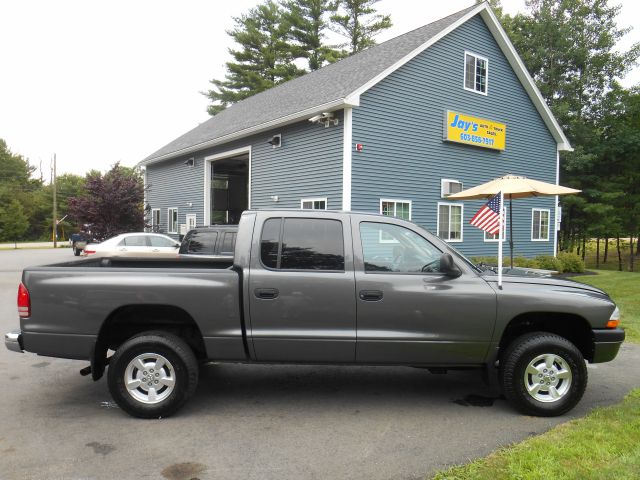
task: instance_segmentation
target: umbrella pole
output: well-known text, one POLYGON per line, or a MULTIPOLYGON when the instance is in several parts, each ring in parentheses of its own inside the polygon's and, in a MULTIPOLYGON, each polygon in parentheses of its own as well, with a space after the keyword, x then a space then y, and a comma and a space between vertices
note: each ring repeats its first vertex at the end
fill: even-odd
POLYGON ((505 211, 504 204, 504 194, 500 191, 500 203, 499 226, 499 231, 498 254, 498 285, 499 289, 502 289, 503 250, 504 232, 505 211))
POLYGON ((513 233, 512 210, 512 194, 510 194, 509 197, 510 201, 509 210, 509 231, 510 237, 509 241, 510 251, 510 268, 513 269, 513 233))

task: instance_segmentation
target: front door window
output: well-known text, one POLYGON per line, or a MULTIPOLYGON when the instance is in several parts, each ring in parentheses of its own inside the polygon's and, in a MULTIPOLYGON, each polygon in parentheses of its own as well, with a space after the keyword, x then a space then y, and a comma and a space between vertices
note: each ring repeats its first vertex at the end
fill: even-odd
POLYGON ((425 239, 408 229, 397 225, 371 222, 363 222, 360 226, 360 232, 363 252, 365 272, 369 273, 384 272, 408 273, 431 272, 439 272, 439 261, 441 252, 425 239))

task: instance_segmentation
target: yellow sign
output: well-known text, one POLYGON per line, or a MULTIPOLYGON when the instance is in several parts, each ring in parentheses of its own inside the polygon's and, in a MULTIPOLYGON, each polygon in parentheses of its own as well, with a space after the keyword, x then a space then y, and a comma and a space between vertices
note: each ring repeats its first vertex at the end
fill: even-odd
POLYGON ((491 149, 504 150, 506 142, 506 125, 504 124, 455 112, 451 111, 446 111, 445 140, 460 143, 491 149))

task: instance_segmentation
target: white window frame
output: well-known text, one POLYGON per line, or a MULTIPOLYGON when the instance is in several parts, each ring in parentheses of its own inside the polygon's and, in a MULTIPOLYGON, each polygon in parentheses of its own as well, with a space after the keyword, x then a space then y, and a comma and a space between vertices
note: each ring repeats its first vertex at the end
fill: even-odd
POLYGON ((453 179, 447 179, 445 178, 441 179, 441 197, 446 199, 449 194, 445 194, 444 189, 445 183, 455 183, 460 184, 461 188, 461 190, 464 189, 463 182, 453 179))
POLYGON ((551 222, 550 209, 538 208, 532 208, 531 219, 531 241, 544 242, 548 242, 550 238, 551 226, 551 222), (542 212, 546 212, 548 216, 547 223, 547 238, 534 238, 534 215, 536 211, 541 212, 540 219, 539 228, 539 232, 542 233, 541 225, 542 227, 542 212))
MULTIPOLYGON (((464 203, 444 202, 437 202, 436 235, 442 240, 448 243, 459 243, 463 242, 464 234, 464 203), (460 231, 461 239, 447 239, 440 237, 439 233, 440 221, 439 223, 440 213, 440 206, 444 206, 442 205, 451 207, 452 206, 456 206, 461 208, 461 226, 460 231)), ((451 215, 449 215, 449 223, 451 220, 451 215)), ((450 227, 448 230, 450 231, 450 227)))
POLYGON ((154 232, 154 227, 157 227, 156 230, 159 228, 161 221, 161 209, 159 208, 152 208, 151 211, 151 231, 154 232), (157 212, 157 223, 153 220, 155 220, 155 212, 157 212))
MULTIPOLYGON (((382 207, 383 203, 394 203, 394 215, 389 217, 396 218, 402 218, 396 216, 395 214, 397 210, 397 203, 407 203, 409 206, 409 219, 401 219, 411 221, 412 217, 412 201, 410 200, 395 199, 381 198, 379 201, 379 214, 384 215, 382 207)), ((397 240, 392 239, 388 239, 383 238, 383 231, 379 231, 379 243, 398 243, 397 240)), ((388 214, 384 216, 389 216, 388 214)))
POLYGON ((394 203, 394 215, 391 217, 398 218, 395 214, 397 210, 397 203, 404 203, 409 204, 409 218, 404 220, 412 221, 412 201, 404 199, 397 199, 381 198, 379 201, 379 214, 383 214, 382 207, 383 203, 394 203))
POLYGON ((311 210, 327 210, 328 208, 328 198, 326 197, 311 197, 307 198, 302 198, 300 202, 300 208, 304 210, 304 203, 307 202, 311 202, 312 204, 311 210), (323 209, 315 209, 313 206, 313 202, 324 201, 325 208, 323 209))
POLYGON ((193 227, 194 229, 197 225, 197 214, 186 214, 185 218, 185 222, 187 230, 187 233, 190 229, 189 227, 190 221, 190 219, 193 219, 193 227))
POLYGON ((470 51, 465 50, 463 60, 464 64, 463 87, 466 91, 468 91, 487 96, 488 94, 489 72, 489 63, 488 58, 477 54, 470 51), (474 61, 474 88, 469 88, 466 86, 467 68, 467 64, 466 59, 467 55, 473 56, 476 60, 480 59, 486 62, 486 69, 485 90, 484 92, 475 89, 475 77, 476 61, 474 61))
POLYGON ((250 146, 243 147, 208 156, 204 158, 204 207, 203 225, 211 225, 211 187, 212 183, 211 166, 212 162, 241 155, 241 154, 248 153, 248 209, 251 209, 252 187, 252 147, 250 146))
POLYGON ((179 224, 178 219, 179 211, 177 207, 169 207, 167 210, 168 217, 167 218, 167 233, 171 233, 176 234, 178 233, 179 224), (176 230, 172 230, 172 224, 171 226, 172 221, 172 217, 171 212, 174 211, 175 209, 176 214, 176 218, 175 225, 173 226, 176 230))

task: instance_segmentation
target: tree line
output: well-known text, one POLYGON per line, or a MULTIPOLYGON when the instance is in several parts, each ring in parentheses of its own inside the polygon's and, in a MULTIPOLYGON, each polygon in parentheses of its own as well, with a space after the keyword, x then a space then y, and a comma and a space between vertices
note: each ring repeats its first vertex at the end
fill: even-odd
POLYGON ((625 51, 618 49, 618 41, 631 30, 618 27, 617 22, 621 8, 604 0, 527 0, 527 12, 511 16, 503 14, 499 1, 490 1, 515 47, 573 147, 572 152, 561 152, 560 167, 560 184, 582 190, 580 195, 561 197, 562 217, 559 245, 562 250, 578 252, 584 260, 588 242, 596 242, 596 263, 608 260, 609 239, 616 240, 618 268, 623 270, 621 246, 628 241, 628 269, 634 271, 636 258, 640 253, 637 242, 640 230, 640 86, 624 89, 619 82, 637 63, 640 53, 640 44, 635 44, 625 51))
MULTIPOLYGON (((93 169, 84 176, 65 174, 58 176, 55 180, 58 216, 57 221, 58 241, 65 241, 71 234, 83 229, 89 230, 96 239, 103 239, 123 232, 141 230, 145 225, 143 200, 144 196, 143 178, 140 170, 124 167, 116 163, 105 174, 93 169)), ((11 151, 6 142, 0 138, 0 242, 37 241, 53 241, 53 196, 54 186, 53 177, 46 182, 41 167, 38 176, 38 168, 21 155, 11 151)))

